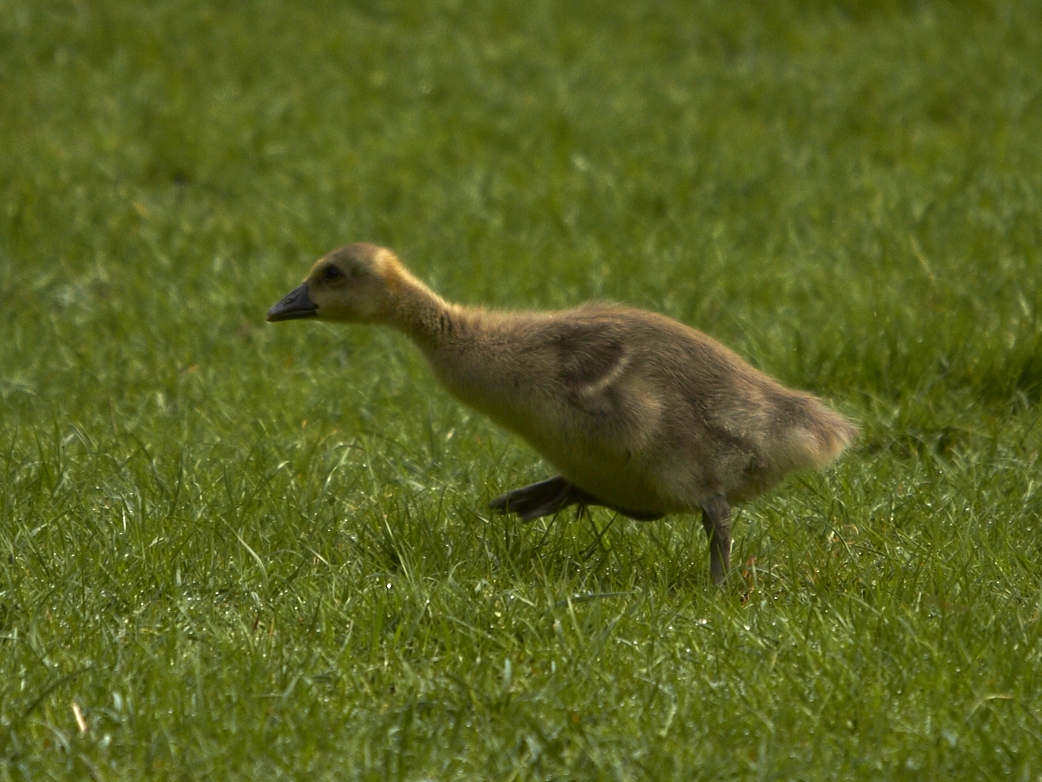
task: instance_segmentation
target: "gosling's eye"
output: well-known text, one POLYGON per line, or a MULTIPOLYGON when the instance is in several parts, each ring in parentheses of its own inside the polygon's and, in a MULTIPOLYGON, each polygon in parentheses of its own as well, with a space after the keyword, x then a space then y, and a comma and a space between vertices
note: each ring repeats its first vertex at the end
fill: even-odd
POLYGON ((330 265, 323 272, 322 277, 325 282, 334 282, 343 278, 345 276, 338 267, 330 265))

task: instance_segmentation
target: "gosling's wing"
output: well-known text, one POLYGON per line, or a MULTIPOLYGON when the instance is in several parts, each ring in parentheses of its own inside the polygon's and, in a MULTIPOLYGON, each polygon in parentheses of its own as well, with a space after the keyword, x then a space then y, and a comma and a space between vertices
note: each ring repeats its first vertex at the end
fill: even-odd
POLYGON ((585 412, 603 415, 619 415, 625 412, 627 401, 625 394, 621 393, 620 384, 633 360, 634 349, 614 325, 580 320, 557 322, 549 340, 556 370, 556 378, 571 405, 585 412))
POLYGON ((556 395, 563 407, 557 422, 576 439, 574 446, 594 449, 605 460, 627 462, 648 447, 665 421, 667 401, 653 354, 655 335, 623 308, 592 307, 574 310, 555 322, 548 340, 555 376, 556 395))
POLYGON ((635 356, 632 347, 625 344, 619 335, 588 324, 570 324, 558 334, 554 335, 553 348, 557 358, 557 378, 566 390, 570 401, 577 407, 592 411, 600 411, 618 405, 616 387, 635 356))

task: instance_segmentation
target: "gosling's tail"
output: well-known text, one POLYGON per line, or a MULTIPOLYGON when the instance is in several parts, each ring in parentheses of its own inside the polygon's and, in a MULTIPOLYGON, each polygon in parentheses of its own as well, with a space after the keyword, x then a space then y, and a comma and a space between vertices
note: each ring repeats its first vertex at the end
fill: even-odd
POLYGON ((833 461, 855 441, 859 434, 859 429, 842 415, 829 408, 819 400, 809 395, 802 395, 794 400, 787 401, 780 441, 779 462, 787 462, 790 469, 820 469, 833 461))

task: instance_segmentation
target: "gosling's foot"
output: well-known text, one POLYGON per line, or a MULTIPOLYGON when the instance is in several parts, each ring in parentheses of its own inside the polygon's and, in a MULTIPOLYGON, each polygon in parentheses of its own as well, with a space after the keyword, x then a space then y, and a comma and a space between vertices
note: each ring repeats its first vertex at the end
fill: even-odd
POLYGON ((552 515, 574 504, 581 504, 585 506, 602 506, 618 512, 630 518, 641 521, 650 521, 662 518, 665 514, 656 512, 642 511, 621 508, 599 500, 560 475, 552 478, 511 491, 491 500, 489 504, 490 509, 503 512, 514 513, 526 522, 545 516, 552 515))
POLYGON ((570 506, 584 501, 584 492, 561 476, 549 479, 508 492, 490 501, 489 506, 492 510, 516 514, 525 522, 531 521, 544 516, 552 515, 570 506))

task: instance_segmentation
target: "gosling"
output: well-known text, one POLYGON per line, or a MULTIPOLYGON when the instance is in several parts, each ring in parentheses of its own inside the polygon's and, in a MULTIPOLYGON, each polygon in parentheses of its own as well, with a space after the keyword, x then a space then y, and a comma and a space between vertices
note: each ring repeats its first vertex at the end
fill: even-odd
POLYGON ((303 318, 388 325, 404 333, 421 348, 438 378, 457 398, 528 441, 561 474, 492 499, 490 509, 516 514, 526 521, 557 513, 570 505, 602 506, 637 520, 656 520, 667 514, 700 511, 710 550, 710 573, 715 584, 723 583, 730 569, 730 506, 761 494, 794 470, 823 467, 834 459, 857 437, 858 429, 811 394, 786 388, 710 337, 663 315, 623 306, 590 303, 562 312, 497 312, 448 303, 412 275, 391 250, 359 242, 337 249, 317 261, 302 284, 273 305, 266 315, 271 322, 303 318))

